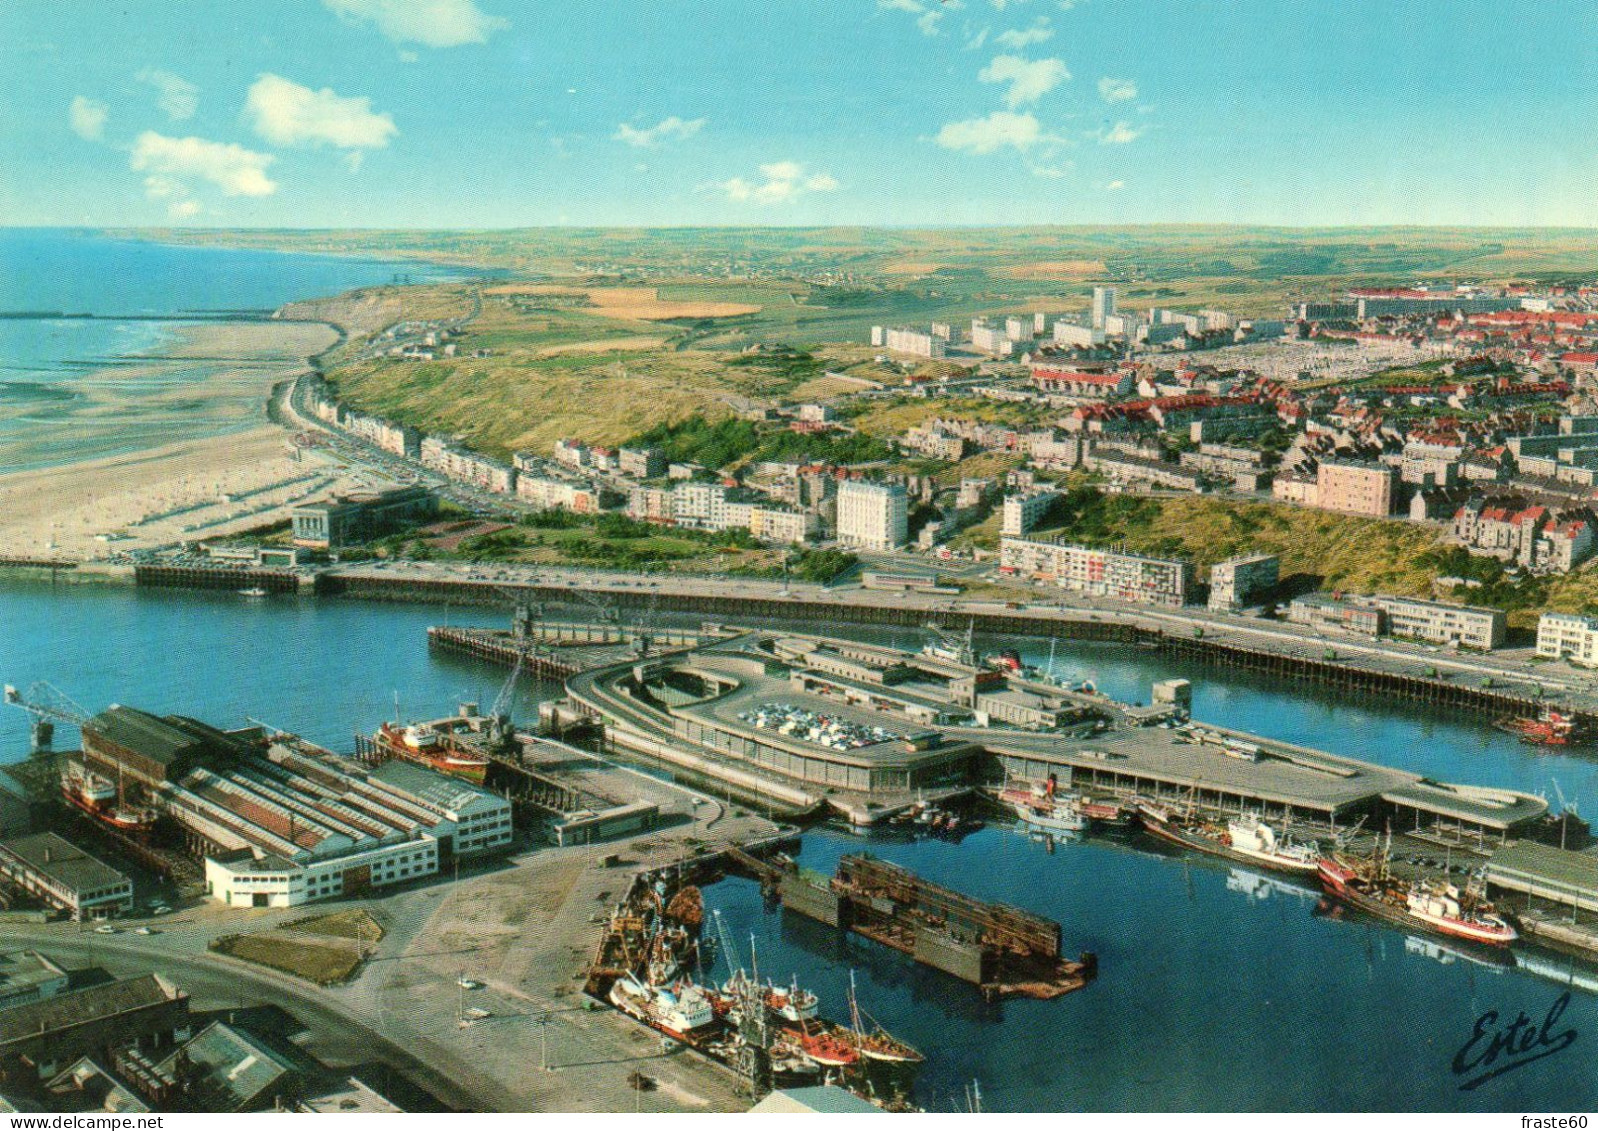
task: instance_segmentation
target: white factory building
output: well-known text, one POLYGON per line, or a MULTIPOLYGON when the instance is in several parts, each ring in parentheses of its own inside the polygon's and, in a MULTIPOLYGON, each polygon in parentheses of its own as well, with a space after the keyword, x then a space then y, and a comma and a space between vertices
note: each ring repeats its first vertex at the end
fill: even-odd
POLYGON ((162 797, 166 813, 209 849, 205 855, 206 893, 230 907, 287 907, 409 881, 438 873, 441 860, 453 856, 472 857, 509 848, 512 840, 511 803, 480 786, 398 759, 373 767, 276 743, 266 756, 246 759, 220 770, 195 769, 162 797))

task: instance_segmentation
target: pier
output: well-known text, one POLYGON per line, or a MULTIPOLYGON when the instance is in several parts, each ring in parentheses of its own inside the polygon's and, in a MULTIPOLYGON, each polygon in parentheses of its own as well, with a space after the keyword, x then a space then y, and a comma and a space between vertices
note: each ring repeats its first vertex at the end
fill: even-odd
POLYGON ((1362 819, 1482 848, 1519 836, 1546 816, 1546 800, 1514 791, 1435 782, 1421 775, 1213 725, 1186 722, 1181 708, 1140 708, 985 668, 846 640, 787 632, 752 630, 700 648, 583 671, 566 680, 569 699, 604 724, 608 740, 718 778, 800 791, 859 825, 878 824, 916 799, 1000 780, 1057 781, 1092 794, 1163 799, 1234 814, 1246 811, 1343 829, 1362 819), (803 719, 824 720, 825 733, 808 734, 803 719))

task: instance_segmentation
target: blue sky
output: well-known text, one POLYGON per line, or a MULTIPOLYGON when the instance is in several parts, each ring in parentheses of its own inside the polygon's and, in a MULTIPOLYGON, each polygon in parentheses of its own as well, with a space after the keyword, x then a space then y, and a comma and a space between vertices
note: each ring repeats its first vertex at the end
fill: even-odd
POLYGON ((273 0, 154 0, 85 5, 9 0, 0 9, 8 65, 0 70, 0 222, 15 224, 444 227, 718 224, 977 224, 1217 222, 1289 224, 1478 224, 1598 226, 1598 7, 1582 0, 1426 0, 684 0, 273 0))

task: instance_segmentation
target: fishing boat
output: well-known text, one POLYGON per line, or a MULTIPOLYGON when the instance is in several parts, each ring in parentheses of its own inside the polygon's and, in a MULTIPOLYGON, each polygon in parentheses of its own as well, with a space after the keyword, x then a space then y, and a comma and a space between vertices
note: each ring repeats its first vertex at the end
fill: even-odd
POLYGON ((1021 673, 1025 671, 1020 654, 1015 648, 1004 648, 985 656, 985 662, 988 667, 996 670, 1013 673, 1021 673))
POLYGON ((245 588, 237 591, 240 596, 253 599, 265 598, 271 595, 266 588, 259 586, 245 588))
POLYGON ((153 809, 124 803, 122 791, 117 783, 89 769, 81 762, 69 758, 65 763, 61 776, 61 792, 65 801, 97 821, 125 835, 143 838, 151 832, 157 819, 157 813, 153 809))
POLYGON ((816 1018, 819 1012, 820 1002, 816 994, 799 986, 796 976, 789 987, 780 987, 770 983, 758 986, 746 972, 739 968, 722 984, 720 996, 723 1001, 733 1003, 745 1000, 752 992, 762 1001, 769 1012, 780 1022, 800 1023, 816 1018))
POLYGON ((448 741, 436 728, 423 724, 403 726, 384 722, 375 736, 376 744, 391 753, 442 772, 480 783, 484 780, 489 763, 487 758, 463 748, 457 743, 448 741))
POLYGON ((919 1064, 925 1059, 922 1053, 889 1033, 871 1018, 872 1028, 868 1032, 862 1020, 864 1012, 858 1004, 854 971, 851 969, 849 999, 851 1019, 851 1027, 847 1034, 861 1056, 873 1061, 897 1064, 919 1064))
POLYGON ((1537 745, 1558 746, 1569 746, 1589 742, 1594 738, 1590 728, 1583 726, 1574 716, 1546 707, 1536 716, 1511 716, 1495 720, 1493 725, 1498 729, 1517 736, 1524 742, 1537 745))
POLYGON ((1209 820, 1192 811, 1179 811, 1167 805, 1147 801, 1138 803, 1137 810, 1144 829, 1152 835, 1171 843, 1204 853, 1298 875, 1313 876, 1317 875, 1321 854, 1316 844, 1299 844, 1284 830, 1278 831, 1255 814, 1246 814, 1222 823, 1209 820))
POLYGON ((1518 939, 1518 931, 1475 891, 1441 881, 1401 881, 1388 871, 1386 850, 1379 845, 1370 860, 1362 860, 1335 853, 1318 861, 1318 875, 1327 894, 1361 911, 1389 921, 1464 940, 1492 946, 1506 946, 1518 939))
POLYGON ((609 993, 609 999, 614 1006, 666 1035, 689 1043, 695 1033, 714 1024, 715 1016, 710 999, 703 989, 687 981, 676 982, 670 988, 652 985, 630 974, 624 974, 615 981, 609 993))
POLYGON ((1052 774, 1045 783, 1025 783, 1017 785, 1007 785, 999 791, 999 801, 1010 807, 1028 827, 1047 832, 1074 833, 1086 830, 1090 820, 1082 810, 1079 796, 1070 793, 1062 794, 1057 791, 1057 780, 1052 774))

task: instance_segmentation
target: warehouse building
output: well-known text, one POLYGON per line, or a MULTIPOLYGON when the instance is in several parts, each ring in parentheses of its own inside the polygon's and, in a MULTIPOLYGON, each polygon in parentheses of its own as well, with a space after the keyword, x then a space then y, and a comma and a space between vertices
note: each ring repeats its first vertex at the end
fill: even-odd
POLYGON ((11 1007, 0 1014, 0 1069, 7 1074, 29 1072, 41 1080, 52 1078, 83 1056, 103 1056, 112 1049, 132 1044, 145 1048, 161 1047, 186 1030, 190 1022, 188 995, 156 973, 114 980, 11 1007))
POLYGON ((511 803, 483 788, 397 759, 372 769, 328 755, 321 756, 281 744, 224 775, 198 772, 169 798, 167 812, 204 841, 207 893, 230 907, 286 907, 412 881, 439 873, 441 861, 457 855, 471 857, 506 849, 512 842, 511 803))
POLYGON ((60 966, 36 951, 16 951, 0 955, 0 1010, 50 997, 65 990, 69 981, 68 976, 60 966))
POLYGON ((133 904, 132 882, 124 875, 55 834, 46 832, 0 841, 0 876, 59 910, 67 912, 73 919, 104 919, 131 911, 133 904))
POLYGON ((436 875, 443 860, 501 851, 512 844, 511 804, 485 788, 399 759, 372 768, 288 736, 269 739, 260 727, 228 732, 179 716, 158 717, 120 705, 101 713, 83 727, 85 757, 106 777, 141 781, 149 802, 181 829, 188 852, 204 859, 208 894, 231 907, 285 907, 436 875))

